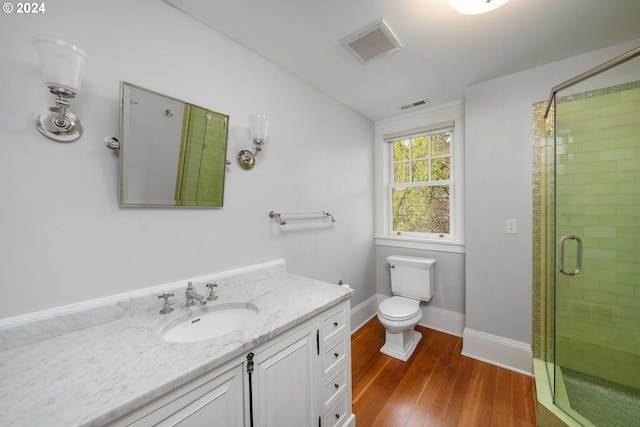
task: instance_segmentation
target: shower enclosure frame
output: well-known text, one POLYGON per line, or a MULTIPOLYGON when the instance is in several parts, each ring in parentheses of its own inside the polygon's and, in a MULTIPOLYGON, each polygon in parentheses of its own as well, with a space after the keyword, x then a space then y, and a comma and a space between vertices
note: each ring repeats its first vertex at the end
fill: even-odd
POLYGON ((547 118, 553 103, 554 103, 557 92, 589 78, 632 59, 640 55, 640 47, 638 47, 591 69, 559 84, 553 87, 550 92, 544 116, 545 120, 547 118))

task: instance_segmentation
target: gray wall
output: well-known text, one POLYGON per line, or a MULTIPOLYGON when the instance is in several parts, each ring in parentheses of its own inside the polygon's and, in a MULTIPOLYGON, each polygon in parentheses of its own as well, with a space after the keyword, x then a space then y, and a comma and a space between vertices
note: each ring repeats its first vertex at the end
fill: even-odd
POLYGON ((27 16, 3 13, 0 29, 0 74, 6 86, 0 101, 1 152, 0 163, 0 319, 282 258, 291 272, 335 283, 342 278, 356 290, 352 303, 357 304, 376 294, 373 237, 373 124, 270 63, 159 0, 113 1, 59 0, 47 6, 46 14, 27 16), (103 146, 104 137, 119 135, 119 83, 121 79, 231 116, 227 157, 234 162, 227 169, 224 209, 118 208, 118 157, 103 146), (85 135, 75 143, 61 144, 42 137, 33 126, 34 111, 53 104, 53 97, 45 87, 31 39, 34 34, 50 35, 78 45, 88 53, 89 60, 80 94, 70 107, 84 123, 85 135), (266 113, 271 121, 269 138, 252 171, 243 171, 234 163, 237 151, 250 147, 247 116, 252 113, 266 113), (338 220, 334 224, 282 227, 267 217, 270 210, 289 212, 330 211, 338 220))

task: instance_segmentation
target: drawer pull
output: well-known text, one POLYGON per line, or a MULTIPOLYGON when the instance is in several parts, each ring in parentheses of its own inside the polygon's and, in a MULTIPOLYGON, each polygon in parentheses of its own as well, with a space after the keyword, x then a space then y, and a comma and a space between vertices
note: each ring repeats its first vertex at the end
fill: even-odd
POLYGON ((338 326, 338 322, 333 321, 335 322, 333 322, 334 327, 337 327, 338 326))
POLYGON ((339 357, 339 353, 335 352, 337 353, 334 353, 334 355, 337 359, 339 357))
POLYGON ((339 419, 340 417, 340 415, 336 413, 335 416, 336 419, 339 419))
POLYGON ((334 384, 334 386, 337 390, 339 388, 339 384, 335 383, 337 384, 334 384))

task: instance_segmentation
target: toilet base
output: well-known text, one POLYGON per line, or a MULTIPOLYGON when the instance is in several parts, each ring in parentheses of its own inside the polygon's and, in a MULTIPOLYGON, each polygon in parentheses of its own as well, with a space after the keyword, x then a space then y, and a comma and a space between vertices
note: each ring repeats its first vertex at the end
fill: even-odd
POLYGON ((421 333, 412 328, 412 329, 397 333, 390 333, 387 329, 386 336, 386 340, 384 346, 379 350, 383 353, 402 361, 407 361, 411 356, 422 337, 421 333))

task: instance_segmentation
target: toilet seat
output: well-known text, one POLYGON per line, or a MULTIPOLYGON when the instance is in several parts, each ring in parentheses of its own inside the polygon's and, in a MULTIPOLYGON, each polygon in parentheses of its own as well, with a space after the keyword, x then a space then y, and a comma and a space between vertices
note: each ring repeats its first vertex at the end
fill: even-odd
POLYGON ((404 297, 394 296, 383 301, 380 305, 378 311, 381 316, 391 321, 402 321, 410 319, 416 316, 420 312, 419 301, 404 297))

